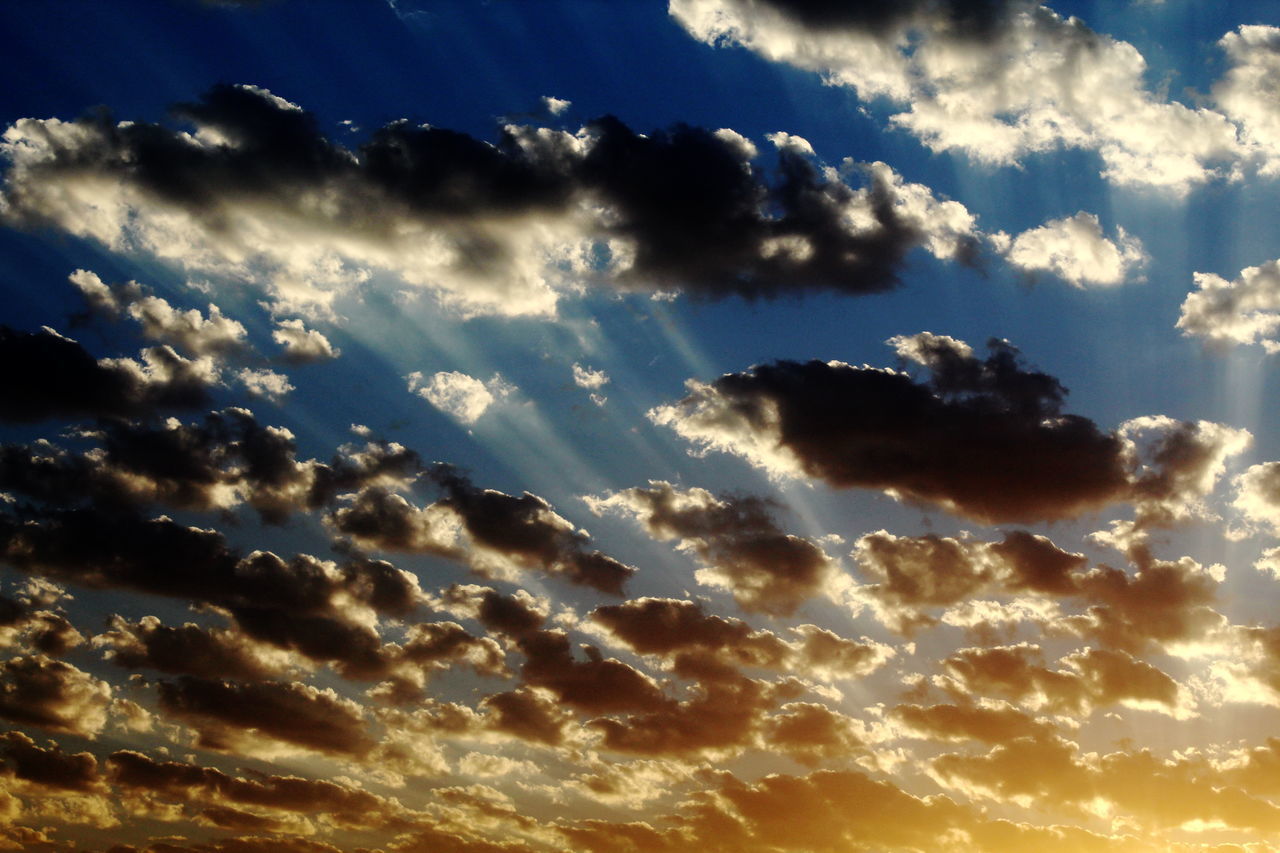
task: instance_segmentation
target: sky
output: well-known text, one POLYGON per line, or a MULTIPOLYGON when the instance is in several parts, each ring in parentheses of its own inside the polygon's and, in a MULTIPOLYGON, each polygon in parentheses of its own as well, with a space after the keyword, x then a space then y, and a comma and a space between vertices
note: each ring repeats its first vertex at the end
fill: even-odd
POLYGON ((1280 847, 1280 415, 1280 216, 1280 11, 1271 2, 948 0, 636 0, 260 0, 62 0, 0 5, 6 76, 0 104, 0 850, 462 853, 1259 853, 1280 847))

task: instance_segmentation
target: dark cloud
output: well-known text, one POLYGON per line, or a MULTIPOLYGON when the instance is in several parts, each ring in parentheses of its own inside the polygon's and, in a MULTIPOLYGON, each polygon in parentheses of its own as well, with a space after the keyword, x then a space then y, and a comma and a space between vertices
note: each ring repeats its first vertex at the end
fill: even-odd
POLYGON ((554 746, 564 741, 571 718, 546 692, 522 687, 515 690, 486 697, 480 704, 488 715, 487 724, 492 730, 512 735, 521 739, 554 746))
POLYGON ((903 356, 930 367, 931 377, 919 382, 902 372, 830 362, 778 362, 723 376, 710 384, 690 383, 691 394, 674 405, 655 409, 650 416, 704 447, 739 453, 761 467, 820 478, 835 486, 880 489, 909 500, 932 503, 986 523, 1069 518, 1129 495, 1128 465, 1123 442, 1084 417, 1060 413, 1064 390, 1054 377, 1024 368, 1017 350, 1003 341, 989 341, 987 359, 976 357, 963 343, 925 333, 892 341, 903 356))
MULTIPOLYGON (((626 290, 680 289, 707 296, 772 296, 823 288, 857 295, 893 288, 906 252, 923 244, 939 256, 971 255, 977 248, 970 224, 935 221, 927 214, 939 204, 925 188, 904 186, 887 168, 868 167, 862 173, 866 186, 854 189, 837 172, 816 166, 806 142, 781 135, 776 172, 756 166, 757 149, 737 133, 682 125, 641 133, 608 115, 587 124, 578 134, 508 124, 493 144, 454 130, 398 122, 380 128, 354 153, 324 137, 311 114, 256 86, 217 85, 195 102, 176 105, 174 117, 197 127, 194 134, 147 122, 116 122, 105 110, 70 123, 24 119, 14 129, 46 156, 24 157, 9 170, 4 193, 11 219, 27 225, 56 225, 108 241, 120 239, 164 255, 153 218, 172 212, 206 252, 203 261, 174 257, 180 263, 203 262, 228 269, 248 251, 276 268, 299 263, 280 252, 277 238, 237 230, 237 216, 272 211, 275 221, 306 222, 312 234, 340 234, 352 264, 391 265, 412 281, 421 282, 405 232, 430 233, 453 249, 453 261, 442 262, 438 284, 461 300, 499 311, 546 310, 497 305, 503 293, 533 284, 520 278, 532 221, 565 223, 567 240, 590 243, 612 256, 599 276, 626 290), (85 228, 70 194, 50 194, 51 187, 92 179, 109 184, 138 215, 85 228), (336 201, 332 210, 312 203, 319 192, 336 201)), ((297 245, 299 256, 319 255, 319 247, 297 245)))
POLYGON ((979 705, 971 704, 937 704, 929 706, 914 704, 901 704, 891 709, 890 718, 903 725, 912 735, 947 742, 963 742, 973 740, 986 743, 1000 743, 1022 737, 1050 734, 1053 729, 1050 725, 1007 705, 979 705))
POLYGON ((256 740, 281 742, 333 755, 359 757, 369 752, 373 745, 367 734, 362 711, 354 702, 341 698, 332 689, 321 689, 300 683, 270 682, 242 683, 185 676, 158 683, 159 708, 169 717, 184 721, 196 730, 200 747, 235 752, 252 749, 256 740))
POLYGON ((584 647, 585 660, 575 659, 567 633, 555 630, 542 630, 521 637, 516 645, 527 658, 521 673, 526 684, 550 690, 562 704, 590 713, 647 712, 664 708, 671 704, 659 685, 636 669, 615 659, 604 659, 594 647, 584 647))
POLYGON ((112 692, 108 684, 68 663, 38 654, 10 658, 0 663, 0 717, 20 725, 33 725, 53 731, 93 738, 104 728, 112 692))
POLYGON ((67 753, 56 745, 41 747, 29 737, 19 731, 10 731, 0 734, 0 754, 4 760, 6 770, 17 778, 46 788, 71 791, 90 792, 100 788, 97 759, 89 752, 67 753))
POLYGON ((135 792, 148 792, 182 802, 203 802, 309 815, 322 815, 341 826, 395 828, 394 815, 400 810, 384 799, 368 792, 330 781, 289 776, 265 775, 249 778, 231 776, 217 769, 178 761, 157 761, 133 750, 119 750, 111 754, 105 762, 107 776, 114 785, 135 792))
POLYGON ((603 735, 602 747, 614 751, 636 755, 677 757, 703 754, 737 753, 756 741, 769 711, 780 702, 794 699, 804 690, 794 679, 782 679, 775 683, 747 678, 710 657, 689 656, 681 660, 675 674, 696 680, 687 697, 677 702, 667 702, 660 710, 629 715, 620 719, 604 717, 592 721, 588 724, 603 735))
POLYGON ((928 534, 921 536, 896 536, 883 530, 861 536, 852 552, 862 573, 874 582, 859 590, 872 601, 883 621, 896 632, 909 633, 939 621, 928 610, 955 605, 981 593, 996 590, 1008 594, 1030 593, 1061 596, 1079 595, 1082 571, 1087 562, 1084 556, 1063 551, 1047 538, 1019 530, 1008 532, 1002 541, 993 542, 928 534))
POLYGON ((825 592, 834 571, 832 562, 820 546, 811 540, 785 533, 773 517, 773 504, 752 496, 715 496, 700 488, 681 490, 666 482, 653 481, 648 488, 632 488, 601 498, 589 498, 588 504, 594 512, 613 511, 634 516, 656 540, 676 540, 680 548, 692 551, 710 565, 697 574, 701 582, 726 588, 744 610, 790 616, 805 600, 825 592))
POLYGON ((38 332, 22 332, 0 325, 0 372, 5 378, 6 393, 0 399, 0 419, 16 422, 31 422, 55 418, 137 417, 149 415, 161 409, 190 409, 208 404, 209 389, 214 380, 208 365, 184 359, 167 346, 143 349, 141 362, 128 359, 95 359, 78 343, 46 327, 38 332))
POLYGON ((476 486, 450 466, 437 466, 430 475, 443 491, 441 499, 427 507, 417 507, 401 496, 376 487, 366 487, 329 515, 330 524, 360 547, 439 555, 466 562, 481 575, 510 575, 509 565, 519 569, 538 569, 578 585, 587 586, 609 594, 620 595, 624 583, 636 570, 596 550, 589 550, 589 537, 561 516, 544 499, 527 492, 518 497, 476 486))
POLYGON ((221 653, 203 659, 202 665, 219 665, 244 675, 261 672, 265 663, 246 658, 254 642, 296 652, 316 662, 331 662, 341 674, 364 681, 383 677, 404 659, 404 648, 386 650, 373 624, 378 616, 397 620, 409 614, 422 598, 415 578, 383 561, 355 559, 339 564, 302 554, 288 559, 260 550, 243 557, 231 549, 221 533, 180 525, 167 518, 145 521, 130 515, 105 515, 89 510, 38 513, 25 519, 0 515, 0 559, 23 571, 59 578, 88 587, 129 590, 193 601, 223 611, 233 620, 237 633, 137 625, 102 642, 119 643, 127 659, 162 670, 193 666, 169 653, 183 642, 221 653), (173 565, 184 566, 184 572, 173 572, 173 565))
POLYGON ((767 748, 787 754, 802 764, 813 767, 826 760, 857 756, 863 745, 851 718, 818 704, 805 702, 793 702, 785 705, 765 722, 762 732, 762 741, 767 748))
POLYGON ((291 513, 319 508, 331 502, 337 494, 372 483, 404 485, 412 482, 422 469, 418 454, 392 442, 370 442, 362 447, 344 444, 329 462, 297 459, 295 436, 285 428, 261 425, 250 411, 237 407, 207 414, 201 423, 184 424, 173 421, 161 424, 109 419, 85 437, 98 439, 99 445, 79 454, 42 441, 32 445, 0 445, 0 487, 61 508, 89 500, 102 508, 159 504, 180 509, 229 510, 243 503, 253 507, 266 522, 283 523, 291 513))
POLYGON ((866 640, 854 641, 813 625, 802 625, 790 630, 798 639, 789 642, 771 631, 753 629, 743 621, 707 613, 700 604, 690 601, 646 597, 595 609, 589 617, 635 652, 668 658, 678 671, 694 660, 713 661, 725 667, 754 667, 797 674, 814 675, 828 680, 866 675, 881 666, 893 652, 888 647, 866 640))

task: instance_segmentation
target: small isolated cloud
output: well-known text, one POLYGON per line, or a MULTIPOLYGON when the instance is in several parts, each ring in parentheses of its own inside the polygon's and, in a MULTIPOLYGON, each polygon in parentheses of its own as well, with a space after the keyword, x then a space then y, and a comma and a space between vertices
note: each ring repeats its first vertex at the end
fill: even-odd
POLYGON ((606 371, 593 369, 574 363, 572 367, 574 382, 579 387, 593 391, 598 390, 611 381, 606 371))
POLYGON ((1106 237, 1096 215, 1082 211, 1073 216, 1051 221, 1011 238, 1002 232, 992 235, 992 242, 1009 263, 1028 274, 1047 272, 1057 276, 1077 287, 1118 285, 1126 281, 1147 262, 1148 258, 1140 241, 1119 227, 1114 241, 1106 237))
POLYGON ((441 371, 428 378, 416 371, 406 376, 409 391, 425 399, 438 409, 454 417, 464 424, 472 425, 494 404, 510 394, 516 389, 496 374, 486 382, 457 371, 441 371))
POLYGON ((1191 292, 1183 302, 1177 326, 1187 336, 1200 337, 1211 343, 1223 345, 1260 343, 1268 353, 1280 352, 1280 340, 1276 340, 1276 332, 1280 325, 1280 260, 1272 260, 1258 266, 1245 268, 1236 279, 1229 281, 1215 274, 1196 272, 1193 276, 1197 289, 1191 292))
POLYGON ((244 368, 237 372, 236 377, 250 394, 273 401, 278 401, 294 389, 287 376, 268 369, 244 368))
POLYGON ((283 357, 285 361, 294 364, 299 364, 329 360, 338 357, 342 351, 335 348, 323 334, 315 330, 306 328, 302 320, 298 319, 281 320, 272 334, 273 340, 284 349, 283 357))
POLYGON ((541 102, 546 111, 552 115, 560 115, 569 109, 572 103, 571 101, 550 96, 542 96, 541 102))
POLYGON ((1280 173, 1280 114, 1277 110, 1277 93, 1280 89, 1280 28, 1258 25, 1244 25, 1222 37, 1218 43, 1231 64, 1221 79, 1213 86, 1212 95, 1218 107, 1241 127, 1243 142, 1249 146, 1251 155, 1257 159, 1260 174, 1273 176, 1280 173))

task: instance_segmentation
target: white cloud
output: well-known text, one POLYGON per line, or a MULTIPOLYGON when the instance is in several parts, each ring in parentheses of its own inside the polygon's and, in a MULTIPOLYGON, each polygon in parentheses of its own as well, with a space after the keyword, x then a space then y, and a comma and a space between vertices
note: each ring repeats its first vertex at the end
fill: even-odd
POLYGON ((550 96, 543 96, 541 100, 543 105, 547 112, 553 115, 559 115, 568 110, 571 105, 571 101, 550 96))
POLYGON ((243 368, 237 372, 236 376, 248 392, 256 396, 264 397, 273 401, 277 401, 292 391, 294 387, 289 380, 288 376, 266 369, 243 368))
POLYGON ((468 425, 475 423, 495 402, 506 397, 516 389, 496 374, 486 382, 457 371, 441 371, 428 378, 416 371, 406 376, 409 391, 416 394, 431 403, 435 407, 468 425))
POLYGON ((1280 343, 1275 334, 1280 325, 1280 260, 1272 260, 1258 266, 1245 268, 1236 279, 1229 281, 1215 274, 1198 272, 1193 275, 1197 290, 1191 292, 1183 302, 1177 326, 1185 335, 1200 337, 1217 344, 1243 344, 1260 343, 1270 353, 1280 352, 1280 343))
POLYGON ((1237 532, 1242 535, 1265 530, 1280 536, 1280 462, 1273 461, 1252 466, 1233 480, 1237 495, 1231 505, 1241 513, 1246 521, 1245 529, 1237 532))
POLYGON ((327 360, 338 357, 342 352, 333 346, 325 336, 318 331, 306 328, 302 320, 298 319, 280 320, 271 336, 275 342, 284 348, 284 358, 292 362, 300 363, 327 360))
POLYGON ((820 73, 829 84, 851 87, 865 101, 884 98, 907 109, 891 117, 891 123, 912 133, 933 151, 959 151, 981 162, 1010 165, 1031 153, 1065 147, 1095 150, 1102 156, 1104 177, 1118 184, 1161 186, 1179 192, 1214 175, 1218 163, 1240 156, 1235 126, 1221 113, 1165 100, 1145 89, 1146 61, 1132 45, 1091 31, 1076 18, 1067 18, 1032 2, 999 3, 990 27, 978 33, 963 32, 948 15, 949 4, 906 4, 879 27, 853 23, 809 26, 762 0, 671 0, 670 12, 694 37, 711 45, 741 45, 773 61, 820 73))
POLYGON ((992 242, 1009 263, 1026 272, 1049 272, 1077 287, 1118 285, 1124 282, 1149 260, 1140 241, 1119 227, 1114 241, 1105 236, 1096 215, 1081 211, 1070 217, 1053 220, 1011 238, 1002 232, 992 235, 992 242))
POLYGON ((579 387, 591 390, 597 390, 609 383, 610 379, 605 371, 585 367, 575 362, 572 367, 574 382, 579 387))
POLYGON ((1231 65, 1211 92, 1217 104, 1227 116, 1240 124, 1244 143, 1252 149, 1250 153, 1259 160, 1259 171, 1265 175, 1280 175, 1280 55, 1280 28, 1249 24, 1223 36, 1219 42, 1231 65))

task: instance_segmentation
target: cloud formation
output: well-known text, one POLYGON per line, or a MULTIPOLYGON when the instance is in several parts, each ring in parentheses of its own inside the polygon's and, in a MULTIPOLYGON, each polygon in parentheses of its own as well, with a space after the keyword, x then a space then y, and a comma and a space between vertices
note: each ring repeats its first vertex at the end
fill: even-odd
MULTIPOLYGON (((456 131, 399 121, 380 128, 355 152, 324 137, 311 113, 259 87, 218 85, 197 101, 174 107, 192 132, 144 122, 116 122, 103 113, 73 121, 22 119, 5 130, 3 149, 11 164, 4 179, 3 209, 10 223, 52 225, 115 249, 146 253, 188 271, 249 278, 268 289, 275 312, 331 317, 335 301, 377 272, 390 272, 404 287, 430 290, 463 314, 551 314, 561 293, 575 291, 584 277, 627 290, 680 289, 707 296, 768 296, 819 288, 855 294, 892 289, 906 253, 920 245, 939 258, 968 258, 976 248, 973 218, 958 203, 937 199, 926 187, 905 182, 882 163, 836 169, 816 165, 804 140, 777 134, 780 161, 775 177, 753 164, 758 149, 738 133, 682 125, 642 135, 607 115, 574 132, 507 124, 494 145, 456 131)), ((151 333, 203 340, 236 332, 227 317, 174 312, 156 298, 109 291, 85 281, 99 302, 136 315, 151 333)))
POLYGON ((770 505, 757 497, 717 497, 702 489, 678 489, 668 482, 652 481, 649 488, 633 488, 602 497, 587 497, 588 507, 595 513, 612 512, 634 516, 656 540, 675 540, 679 549, 695 554, 708 565, 694 573, 700 583, 727 590, 745 610, 790 615, 807 599, 829 592, 836 570, 832 561, 816 542, 785 533, 772 517, 770 505))
POLYGON ((904 499, 940 505, 947 510, 989 523, 1068 518, 1125 497, 1128 479, 1121 440, 1082 417, 1060 412, 1066 391, 1054 377, 1023 367, 1019 351, 1007 342, 990 340, 985 360, 961 341, 926 333, 890 340, 902 358, 928 369, 929 378, 919 382, 904 372, 832 362, 778 362, 723 376, 709 384, 690 379, 688 396, 675 404, 653 409, 648 416, 705 450, 714 449, 736 454, 774 474, 820 478, 835 486, 879 489, 904 499))
POLYGON ((1149 259, 1140 240, 1127 234, 1123 228, 1118 228, 1115 241, 1107 238, 1096 215, 1081 211, 1073 216, 1053 220, 1012 237, 999 232, 991 238, 997 249, 1014 268, 1033 275, 1040 272, 1050 273, 1077 287, 1114 286, 1129 280, 1149 259))
POLYGON ((1152 92, 1145 83, 1146 61, 1132 45, 1090 30, 1079 18, 1063 16, 1031 0, 1002 0, 993 3, 913 2, 845 8, 837 4, 771 0, 671 0, 670 14, 696 38, 710 45, 740 45, 768 59, 818 73, 830 84, 851 87, 864 102, 884 99, 903 110, 888 118, 891 126, 907 130, 933 151, 957 151, 981 162, 1012 166, 1034 153, 1067 147, 1095 151, 1101 159, 1103 177, 1119 185, 1157 186, 1180 193, 1215 176, 1233 174, 1231 169, 1271 143, 1266 124, 1256 120, 1266 111, 1264 70, 1274 39, 1267 28, 1244 28, 1222 40, 1233 66, 1215 92, 1224 113, 1205 106, 1190 107, 1152 92), (1254 145, 1241 145, 1236 120, 1250 130, 1254 145))

